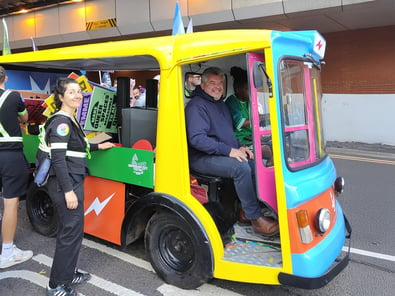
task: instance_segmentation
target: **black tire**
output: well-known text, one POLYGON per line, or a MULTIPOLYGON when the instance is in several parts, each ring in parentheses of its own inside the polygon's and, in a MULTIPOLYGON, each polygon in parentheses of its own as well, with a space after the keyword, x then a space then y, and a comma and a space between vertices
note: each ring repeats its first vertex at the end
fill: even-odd
POLYGON ((185 289, 195 289, 203 284, 212 277, 212 260, 210 252, 208 248, 208 244, 205 240, 201 231, 193 228, 185 219, 173 213, 167 212, 162 212, 154 215, 148 223, 145 235, 145 244, 150 260, 151 264, 158 275, 166 282, 172 285, 185 289))
POLYGON ((37 187, 34 183, 31 183, 27 194, 26 201, 26 207, 28 216, 31 223, 34 229, 39 233, 45 236, 52 237, 56 236, 58 229, 58 214, 56 208, 53 204, 51 199, 45 187, 41 188, 37 187))

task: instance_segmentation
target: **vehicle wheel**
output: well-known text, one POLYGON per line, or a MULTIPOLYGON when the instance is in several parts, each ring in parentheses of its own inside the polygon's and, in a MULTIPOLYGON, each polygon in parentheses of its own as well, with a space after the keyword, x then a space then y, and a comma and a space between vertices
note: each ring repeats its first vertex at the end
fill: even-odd
POLYGON ((31 223, 34 229, 39 233, 46 236, 51 237, 56 236, 58 229, 58 215, 56 209, 51 200, 46 189, 37 187, 33 182, 28 191, 26 199, 26 207, 28 216, 31 223))
POLYGON ((151 263, 155 271, 165 282, 184 289, 195 289, 212 277, 212 260, 208 245, 201 231, 193 228, 188 222, 181 217, 173 213, 166 212, 162 212, 154 215, 149 221, 145 235, 145 241, 146 249, 149 255, 151 263))

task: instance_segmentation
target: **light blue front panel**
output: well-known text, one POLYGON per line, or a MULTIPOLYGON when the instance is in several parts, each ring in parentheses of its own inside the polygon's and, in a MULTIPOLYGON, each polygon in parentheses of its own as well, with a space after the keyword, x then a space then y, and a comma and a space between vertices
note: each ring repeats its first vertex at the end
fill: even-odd
POLYGON ((327 157, 319 163, 312 167, 294 172, 288 171, 286 168, 283 172, 284 176, 285 191, 286 191, 287 208, 292 209, 322 193, 332 186, 336 178, 336 170, 330 157, 327 157))
POLYGON ((323 275, 331 266, 342 250, 345 242, 346 231, 343 213, 339 203, 336 200, 336 208, 337 216, 336 223, 331 231, 324 240, 323 240, 316 246, 303 254, 292 254, 293 275, 304 277, 318 277, 323 275))
MULTIPOLYGON (((287 208, 292 209, 312 199, 332 186, 336 178, 336 170, 329 156, 313 166, 295 171, 290 171, 286 165, 283 140, 280 136, 280 143, 286 198, 287 208)), ((308 251, 302 254, 291 254, 292 258, 293 274, 302 277, 315 277, 322 276, 331 266, 340 253, 344 245, 346 233, 344 218, 340 205, 336 200, 336 209, 337 217, 336 222, 331 231, 320 243, 308 251)), ((314 42, 317 31, 282 32, 272 31, 273 64, 274 77, 280 77, 278 63, 284 56, 291 57, 303 58, 305 54, 311 54, 317 61, 319 58, 314 52, 314 42)), ((281 99, 280 81, 275 81, 279 86, 275 88, 277 100, 277 118, 281 119, 281 99)), ((280 119, 278 123, 281 130, 283 129, 283 124, 280 119)))
MULTIPOLYGON (((332 186, 336 178, 336 171, 331 159, 327 157, 320 162, 309 168, 302 169, 297 171, 290 171, 286 165, 284 149, 283 138, 280 137, 280 143, 284 181, 286 193, 287 209, 294 208, 307 201, 315 197, 332 186)), ((302 58, 306 54, 310 54, 318 59, 318 57, 314 52, 314 42, 317 31, 306 31, 284 32, 272 31, 273 61, 275 77, 280 77, 278 65, 279 61, 285 56, 291 57, 302 58)), ((281 102, 280 81, 277 81, 276 96, 279 99, 276 101, 278 113, 281 109, 281 102)), ((283 124, 280 120, 278 128, 283 129, 283 124)), ((281 114, 277 114, 277 118, 282 119, 281 114)))

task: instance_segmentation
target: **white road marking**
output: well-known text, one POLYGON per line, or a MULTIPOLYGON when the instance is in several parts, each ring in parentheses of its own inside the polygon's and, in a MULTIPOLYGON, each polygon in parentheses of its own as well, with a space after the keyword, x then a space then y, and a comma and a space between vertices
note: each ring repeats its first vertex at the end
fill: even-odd
MULTIPOLYGON (((173 296, 196 295, 219 296, 223 295, 230 296, 242 296, 239 294, 237 294, 225 289, 208 284, 204 284, 196 290, 184 290, 168 284, 165 284, 156 289, 165 296, 173 296)), ((135 265, 148 271, 155 272, 149 262, 133 256, 129 255, 124 252, 120 251, 114 249, 87 239, 83 239, 83 245, 119 259, 127 263, 135 265)))
MULTIPOLYGON (((164 284, 157 288, 158 292, 165 296, 192 296, 196 295, 219 296, 241 296, 241 294, 234 293, 228 290, 208 284, 205 284, 195 290, 184 290, 174 286, 166 284, 164 284)), ((83 241, 83 245, 90 248, 95 249, 106 254, 149 271, 154 272, 154 271, 149 262, 122 252, 92 241, 85 239, 83 241)), ((101 289, 118 296, 146 296, 146 295, 139 293, 99 277, 91 273, 92 277, 89 283, 101 289)), ((36 272, 24 270, 18 270, 16 271, 0 272, 0 279, 11 278, 21 278, 27 280, 44 288, 48 285, 49 278, 36 272)), ((31 259, 39 263, 51 267, 53 259, 43 254, 37 254, 31 259)))
POLYGON ((12 270, 10 271, 1 272, 0 275, 0 280, 10 278, 20 278, 31 282, 40 286, 44 288, 46 288, 46 287, 48 283, 48 278, 44 276, 39 274, 39 273, 26 270, 12 270))
POLYGON ((116 295, 123 296, 144 296, 144 294, 131 290, 119 285, 103 279, 99 277, 92 275, 92 279, 88 283, 94 285, 100 288, 116 295))
MULTIPOLYGON (((95 275, 91 274, 92 277, 89 283, 101 289, 116 295, 121 296, 144 296, 144 294, 139 293, 114 283, 106 280, 95 275)), ((42 254, 39 254, 31 258, 41 264, 45 265, 50 267, 52 264, 52 258, 42 254)))
MULTIPOLYGON (((220 288, 210 284, 205 284, 194 290, 184 290, 174 286, 166 284, 163 284, 156 289, 164 296, 193 296, 197 295, 214 296, 241 296, 242 294, 235 293, 229 290, 220 288)), ((152 272, 154 271, 150 264, 144 260, 141 259, 92 241, 84 239, 82 244, 88 247, 97 250, 131 264, 152 272)), ((89 283, 101 289, 118 296, 147 296, 142 294, 101 278, 92 274, 92 277, 89 283)), ((20 278, 26 280, 44 288, 46 288, 48 281, 48 277, 44 276, 39 273, 26 270, 15 270, 9 271, 0 272, 0 280, 11 278, 20 278)), ((350 251, 352 253, 384 260, 395 262, 395 256, 372 252, 359 249, 351 248, 350 251)), ((42 254, 38 254, 31 259, 39 263, 50 267, 52 264, 52 258, 42 254)), ((343 251, 347 252, 348 248, 343 246, 343 251)))
POLYGON ((157 289, 162 295, 167 296, 196 296, 200 295, 209 296, 242 296, 242 294, 235 293, 231 291, 226 289, 222 289, 215 286, 209 284, 205 284, 201 286, 195 290, 184 290, 171 285, 165 284, 164 284, 157 288, 157 289))
MULTIPOLYGON (((146 261, 136 257, 126 254, 125 253, 92 241, 84 239, 82 244, 84 245, 102 252, 115 257, 126 262, 137 266, 146 270, 154 272, 152 266, 146 261)), ((230 291, 209 284, 205 284, 198 289, 200 290, 190 291, 191 292, 199 293, 199 291, 204 291, 201 289, 205 289, 204 293, 202 292, 203 295, 217 295, 215 296, 225 295, 223 291, 230 293, 230 291), (212 294, 205 294, 212 290, 212 294)), ((353 248, 349 251, 352 253, 359 254, 364 256, 378 258, 378 259, 387 260, 395 262, 395 256, 371 252, 353 248)), ((175 289, 178 289, 179 291, 189 291, 180 289, 173 286, 168 286, 164 285, 160 287, 163 291, 157 290, 164 295, 178 295, 183 296, 182 292, 174 293, 175 289), (167 294, 167 290, 172 289, 169 287, 173 287, 173 294, 167 294)), ((348 247, 343 247, 343 251, 347 252, 348 247)))
MULTIPOLYGON (((46 288, 48 283, 48 278, 38 273, 26 270, 12 270, 14 271, 9 271, 1 272, 0 275, 0 280, 10 278, 18 278, 26 280, 43 288, 46 288)), ((79 293, 80 296, 84 296, 83 294, 79 293)))
MULTIPOLYGON (((395 262, 395 256, 389 255, 373 252, 363 250, 354 248, 351 248, 350 251, 352 253, 375 258, 395 262)), ((348 247, 343 247, 343 251, 347 252, 348 251, 348 247)))
POLYGON ((150 263, 146 261, 136 257, 130 255, 125 253, 126 252, 119 251, 114 249, 87 239, 83 239, 83 240, 82 244, 90 248, 95 249, 103 253, 110 255, 128 263, 132 264, 136 266, 144 269, 148 271, 154 272, 154 271, 150 263))

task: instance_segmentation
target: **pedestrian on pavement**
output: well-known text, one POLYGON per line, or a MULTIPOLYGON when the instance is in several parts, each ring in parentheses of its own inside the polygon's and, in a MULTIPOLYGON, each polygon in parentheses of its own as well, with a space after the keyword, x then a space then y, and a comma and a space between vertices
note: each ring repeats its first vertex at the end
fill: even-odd
POLYGON ((2 250, 0 258, 0 268, 6 268, 24 262, 33 256, 33 252, 29 250, 25 251, 18 249, 14 243, 18 217, 19 198, 26 193, 29 177, 29 165, 24 155, 23 150, 22 134, 20 124, 28 121, 28 114, 24 102, 19 93, 15 91, 5 90, 5 85, 8 79, 4 68, 0 65, 0 166, 0 184, 2 184, 2 193, 4 208, 1 230, 2 238, 2 250))

